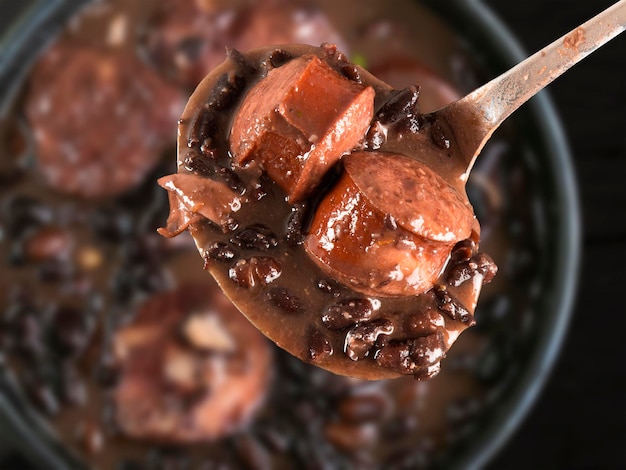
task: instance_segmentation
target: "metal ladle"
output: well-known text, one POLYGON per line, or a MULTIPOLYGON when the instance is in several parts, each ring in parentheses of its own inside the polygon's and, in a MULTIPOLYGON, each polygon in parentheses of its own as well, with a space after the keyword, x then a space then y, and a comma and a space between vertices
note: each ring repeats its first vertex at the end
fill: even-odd
POLYGON ((610 7, 521 62, 514 67, 457 101, 430 114, 432 120, 445 123, 453 136, 457 163, 448 179, 459 178, 464 184, 477 157, 485 144, 501 123, 524 103, 574 65, 615 37, 626 29, 626 0, 621 0, 610 7))

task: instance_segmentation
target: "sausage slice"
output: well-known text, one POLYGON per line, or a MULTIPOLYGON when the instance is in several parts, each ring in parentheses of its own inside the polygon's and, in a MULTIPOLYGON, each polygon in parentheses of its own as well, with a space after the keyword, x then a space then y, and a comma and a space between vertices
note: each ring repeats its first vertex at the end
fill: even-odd
POLYGON ((132 437, 171 443, 188 443, 219 438, 244 426, 258 409, 264 398, 271 368, 271 351, 267 342, 247 321, 215 286, 208 287, 204 285, 185 285, 175 291, 158 295, 145 302, 131 323, 118 330, 114 339, 114 353, 120 372, 120 381, 114 392, 117 423, 125 434, 132 437))
POLYGON ((369 295, 417 295, 431 288, 443 269, 454 244, 470 236, 473 220, 473 211, 445 181, 430 169, 416 160, 400 155, 381 152, 355 152, 344 158, 344 172, 338 183, 326 196, 316 210, 305 245, 307 251, 322 269, 347 285, 369 295))
POLYGON ((26 100, 26 114, 33 129, 37 150, 38 167, 49 185, 62 192, 88 198, 111 197, 124 193, 140 183, 161 157, 161 153, 174 138, 175 123, 184 103, 179 91, 164 81, 154 72, 129 53, 102 51, 85 47, 59 43, 43 57, 35 67, 26 100))

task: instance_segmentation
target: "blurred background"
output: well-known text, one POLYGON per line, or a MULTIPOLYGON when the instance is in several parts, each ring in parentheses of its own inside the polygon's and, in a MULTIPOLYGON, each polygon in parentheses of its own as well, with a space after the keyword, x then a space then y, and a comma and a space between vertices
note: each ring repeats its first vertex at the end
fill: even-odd
MULTIPOLYGON (((626 35, 616 39, 583 61, 549 87, 549 93, 560 117, 572 152, 579 190, 583 229, 583 248, 578 290, 571 322, 557 362, 539 398, 514 434, 486 467, 490 470, 509 469, 602 470, 626 468, 626 381, 624 328, 626 324, 626 310, 621 284, 626 266, 626 105, 626 35)), ((503 21, 530 54, 613 3, 609 1, 528 0, 524 2, 511 2, 503 0, 483 0, 503 21)), ((28 469, 24 460, 4 443, 0 442, 0 470, 28 469)))
MULTIPOLYGON (((548 91, 558 111, 571 147, 579 188, 583 228, 583 253, 578 293, 570 327, 557 364, 541 396, 522 426, 492 463, 489 469, 611 469, 626 468, 626 370, 626 341, 624 337, 626 307, 622 299, 621 281, 626 260, 626 85, 626 37, 620 37, 585 60, 550 86, 548 91)), ((497 0, 485 0, 518 38, 527 51, 533 52, 615 2, 609 1, 528 0, 522 3, 497 0)))

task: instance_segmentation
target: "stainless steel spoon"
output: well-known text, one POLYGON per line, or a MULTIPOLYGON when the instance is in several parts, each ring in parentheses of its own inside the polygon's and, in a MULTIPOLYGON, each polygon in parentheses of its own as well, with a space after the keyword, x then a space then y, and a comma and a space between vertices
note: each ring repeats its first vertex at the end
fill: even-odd
POLYGON ((526 59, 511 69, 459 100, 432 113, 433 119, 445 122, 454 135, 457 148, 456 155, 460 160, 459 177, 465 182, 476 159, 486 142, 503 121, 523 104, 574 65, 615 37, 626 29, 626 0, 621 0, 615 4, 526 59))

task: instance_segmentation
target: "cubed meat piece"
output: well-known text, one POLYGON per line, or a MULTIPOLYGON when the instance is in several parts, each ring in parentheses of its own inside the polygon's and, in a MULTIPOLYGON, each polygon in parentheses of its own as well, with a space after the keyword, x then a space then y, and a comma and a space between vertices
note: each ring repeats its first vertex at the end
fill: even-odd
POLYGON ((408 157, 380 152, 355 152, 344 159, 345 172, 336 185, 321 202, 314 215, 309 234, 305 241, 306 250, 322 269, 343 283, 369 295, 417 295, 430 289, 444 268, 453 246, 470 235, 473 221, 473 209, 440 177, 426 166, 408 157))
POLYGON ((230 146, 236 163, 242 165, 251 160, 259 160, 268 174, 288 195, 290 202, 296 202, 304 198, 315 188, 326 171, 357 144, 368 128, 373 115, 374 91, 372 87, 361 85, 342 76, 317 56, 305 55, 268 72, 267 76, 249 91, 235 116, 230 137, 230 146))
POLYGON ((175 291, 158 295, 142 304, 133 321, 116 332, 114 339, 114 354, 120 373, 119 382, 114 391, 117 424, 126 436, 171 444, 196 442, 216 439, 240 429, 248 423, 263 401, 271 372, 271 351, 266 340, 237 310, 216 287, 186 285, 175 291))

